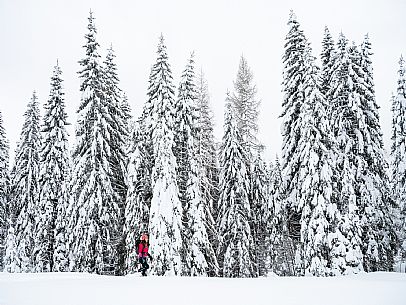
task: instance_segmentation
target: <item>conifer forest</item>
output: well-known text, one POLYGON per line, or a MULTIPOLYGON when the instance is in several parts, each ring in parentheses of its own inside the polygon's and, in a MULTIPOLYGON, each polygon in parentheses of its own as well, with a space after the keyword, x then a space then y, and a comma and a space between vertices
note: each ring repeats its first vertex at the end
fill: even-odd
POLYGON ((359 43, 350 43, 344 32, 333 38, 327 26, 324 31, 321 54, 315 54, 295 14, 291 12, 287 19, 283 56, 281 129, 282 137, 281 154, 269 163, 264 157, 264 146, 258 139, 259 99, 254 74, 246 57, 242 56, 236 66, 232 89, 224 97, 224 122, 222 139, 215 139, 209 86, 204 73, 195 68, 195 53, 184 59, 184 70, 178 83, 173 79, 170 52, 163 34, 157 35, 156 60, 152 62, 146 94, 141 113, 132 113, 132 103, 121 88, 114 48, 109 47, 104 58, 100 54, 105 48, 99 44, 94 13, 90 12, 84 37, 79 74, 81 98, 75 123, 68 118, 65 105, 63 67, 57 61, 50 79, 48 99, 40 101, 35 91, 27 103, 20 139, 8 139, 0 111, 0 270, 10 273, 37 272, 85 272, 106 275, 125 275, 137 272, 138 240, 142 232, 148 232, 153 260, 150 271, 153 275, 228 277, 258 277, 273 274, 281 276, 336 276, 378 271, 393 271, 397 263, 406 261, 406 62, 400 57, 397 84, 393 84, 394 94, 388 97, 392 106, 392 144, 389 152, 385 152, 378 105, 376 100, 371 55, 375 52, 367 34, 359 43), (69 145, 67 127, 74 124, 74 144, 69 145), (14 160, 10 158, 10 141, 17 142, 14 160))

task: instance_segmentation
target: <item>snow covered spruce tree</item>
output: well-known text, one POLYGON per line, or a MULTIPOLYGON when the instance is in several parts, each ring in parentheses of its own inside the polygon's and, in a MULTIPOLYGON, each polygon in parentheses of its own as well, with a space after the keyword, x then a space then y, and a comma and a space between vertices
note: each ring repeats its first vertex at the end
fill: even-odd
POLYGON ((300 150, 298 150, 301 133, 303 114, 301 113, 304 100, 303 81, 304 83, 305 63, 305 50, 307 41, 298 21, 295 14, 291 11, 288 24, 289 30, 285 40, 285 51, 283 57, 284 70, 283 71, 283 91, 284 95, 282 105, 283 110, 281 116, 283 120, 282 125, 282 154, 281 163, 282 177, 281 188, 283 192, 280 197, 283 202, 283 209, 287 218, 286 223, 289 237, 296 246, 300 240, 300 226, 301 210, 299 206, 299 197, 300 193, 297 187, 300 179, 299 175, 300 159, 300 150))
POLYGON ((346 254, 341 250, 340 256, 346 256, 347 269, 340 267, 341 272, 358 272, 361 268, 357 265, 360 256, 362 260, 362 269, 367 271, 388 270, 392 268, 396 238, 393 229, 390 211, 393 202, 388 184, 387 163, 384 157, 383 142, 379 119, 378 108, 375 98, 372 68, 370 57, 370 44, 367 36, 361 47, 361 52, 355 45, 349 46, 345 37, 342 33, 339 38, 337 51, 332 69, 330 90, 327 94, 332 97, 333 115, 334 121, 333 128, 338 141, 339 150, 338 155, 337 188, 339 192, 338 200, 343 219, 343 224, 340 229, 346 239, 347 252, 353 253, 352 260, 350 254, 346 254), (358 252, 358 244, 362 252, 361 257, 358 252))
POLYGON ((6 240, 7 232, 9 226, 8 222, 9 218, 7 204, 8 206, 9 186, 10 181, 9 172, 9 145, 4 128, 3 123, 2 113, 0 111, 0 271, 2 271, 4 267, 3 259, 5 255, 6 240))
POLYGON ((36 221, 38 214, 38 185, 39 163, 40 138, 39 111, 36 93, 34 92, 23 118, 25 118, 18 145, 16 150, 15 161, 11 176, 11 190, 9 207, 9 211, 13 227, 8 231, 12 235, 8 240, 6 251, 6 264, 5 269, 10 270, 14 269, 15 272, 29 272, 33 271, 33 255, 36 221), (13 260, 7 255, 14 255, 13 260), (18 249, 11 249, 14 245, 18 249))
POLYGON ((334 174, 337 180, 337 204, 340 215, 340 221, 333 230, 334 234, 331 238, 332 249, 331 254, 332 258, 331 269, 332 274, 346 274, 357 273, 363 270, 362 261, 363 257, 361 247, 362 247, 359 199, 359 188, 357 182, 357 172, 359 157, 359 153, 360 144, 358 135, 362 135, 359 126, 361 112, 359 96, 355 89, 357 82, 352 79, 350 75, 356 68, 350 58, 350 54, 348 46, 348 41, 341 32, 337 44, 337 51, 332 69, 330 88, 327 95, 333 97, 332 102, 333 111, 332 118, 335 120, 332 122, 333 134, 337 141, 337 165, 334 174))
POLYGON ((64 212, 67 206, 67 188, 69 172, 69 168, 68 135, 66 130, 67 122, 67 115, 65 109, 64 95, 61 76, 62 73, 58 63, 54 68, 53 75, 51 79, 51 87, 49 99, 45 105, 45 112, 43 124, 41 129, 42 135, 42 142, 40 154, 39 191, 39 196, 38 215, 35 233, 34 264, 34 271, 39 272, 62 271, 67 270, 66 235, 64 212), (63 214, 58 216, 58 212, 63 214))
MULTIPOLYGON (((181 202, 183 211, 182 220, 184 226, 182 232, 183 243, 182 254, 182 275, 190 275, 192 266, 193 255, 204 263, 201 259, 202 253, 192 253, 192 229, 191 227, 193 219, 189 219, 191 206, 194 205, 193 210, 197 208, 201 203, 201 198, 200 187, 197 174, 196 137, 198 133, 196 127, 197 116, 196 107, 196 95, 194 65, 194 54, 192 53, 182 74, 178 90, 178 97, 175 103, 174 116, 174 137, 175 145, 173 150, 176 160, 177 167, 176 172, 177 183, 179 190, 179 198, 181 202)), ((203 266, 194 266, 198 268, 193 272, 206 272, 207 267, 207 263, 203 266)), ((198 245, 195 249, 200 251, 198 245)))
POLYGON ((175 146, 174 151, 177 163, 177 178, 184 219, 182 259, 184 275, 201 276, 206 276, 210 273, 214 273, 218 269, 215 253, 207 229, 213 223, 209 223, 212 219, 211 210, 208 202, 204 201, 202 194, 201 181, 201 158, 199 154, 199 141, 198 136, 201 132, 198 128, 197 94, 196 89, 196 79, 194 69, 194 55, 193 52, 183 72, 178 92, 178 98, 175 107, 175 146))
POLYGON ((249 199, 250 182, 248 174, 247 155, 243 148, 241 136, 237 127, 234 111, 232 104, 231 98, 228 94, 226 102, 224 130, 223 142, 221 146, 220 159, 220 177, 219 188, 220 192, 219 205, 220 211, 218 220, 219 236, 220 240, 219 243, 218 256, 220 260, 220 265, 223 277, 253 277, 257 276, 255 260, 255 254, 254 241, 250 224, 252 219, 252 213, 249 199))
POLYGON ((404 60, 402 56, 399 61, 398 80, 397 91, 396 95, 392 97, 392 144, 391 148, 392 166, 392 186, 394 197, 399 213, 399 217, 397 220, 397 228, 399 232, 400 246, 398 254, 399 258, 403 260, 406 259, 406 68, 404 60))
POLYGON ((96 40, 96 30, 92 13, 90 12, 85 48, 87 56, 79 62, 83 69, 79 73, 81 81, 80 90, 82 94, 75 131, 76 141, 72 156, 73 164, 68 215, 69 215, 69 249, 70 271, 82 271, 103 274, 116 274, 120 271, 118 246, 122 232, 121 224, 122 206, 122 195, 113 184, 117 181, 116 177, 114 162, 119 154, 117 143, 118 139, 113 139, 117 134, 117 123, 114 116, 117 108, 111 98, 109 85, 105 81, 105 74, 99 62, 100 58, 98 51, 99 45, 96 40))
POLYGON ((383 140, 379 116, 379 107, 376 102, 373 75, 372 62, 370 56, 372 53, 368 35, 366 35, 359 52, 355 52, 356 56, 352 56, 352 61, 355 61, 359 67, 356 72, 354 83, 357 79, 359 83, 356 88, 360 98, 362 115, 359 124, 363 134, 360 142, 359 151, 360 156, 357 173, 357 180, 360 187, 360 211, 362 227, 362 239, 363 265, 365 271, 391 271, 393 268, 397 239, 393 224, 392 213, 395 204, 393 198, 389 182, 388 163, 385 156, 383 140))
POLYGON ((332 177, 334 164, 333 158, 334 144, 329 119, 328 107, 324 96, 321 92, 321 81, 318 69, 315 64, 315 59, 311 53, 311 48, 307 45, 303 78, 303 89, 304 101, 300 110, 302 118, 298 148, 299 153, 298 160, 299 170, 296 185, 298 207, 301 212, 300 262, 299 269, 302 274, 320 276, 329 275, 329 261, 330 249, 328 240, 330 224, 337 223, 337 208, 333 201, 333 181, 332 177))
MULTIPOLYGON (((107 125, 110 136, 110 153, 109 162, 111 170, 111 182, 114 192, 120 196, 119 205, 119 210, 121 214, 119 216, 119 227, 121 232, 124 224, 124 219, 125 203, 127 191, 127 187, 125 179, 127 175, 126 171, 127 163, 126 147, 129 134, 128 125, 130 106, 123 101, 121 89, 119 87, 119 79, 117 73, 117 67, 115 61, 115 55, 112 45, 107 51, 107 55, 104 64, 105 81, 104 88, 106 103, 110 120, 109 124, 107 125)), ((118 265, 119 267, 118 274, 124 274, 125 247, 124 240, 121 233, 113 237, 118 245, 118 265)))
MULTIPOLYGON (((197 137, 198 172, 202 199, 205 204, 206 212, 206 228, 210 243, 214 249, 218 249, 218 237, 215 219, 217 219, 218 212, 218 199, 219 195, 218 186, 219 173, 217 148, 214 136, 214 129, 213 114, 210 105, 210 98, 207 81, 202 70, 197 75, 196 91, 197 115, 196 129, 199 131, 197 137)), ((216 261, 209 262, 209 276, 215 276, 219 274, 219 268, 217 258, 216 261)))
POLYGON ((149 223, 150 241, 151 245, 150 250, 154 258, 154 263, 151 269, 152 273, 158 275, 180 275, 182 271, 181 260, 182 240, 181 236, 182 226, 182 205, 179 199, 179 191, 176 180, 176 160, 173 151, 175 143, 174 134, 175 114, 174 87, 172 83, 172 75, 162 34, 158 46, 156 63, 152 67, 149 83, 148 94, 148 103, 153 111, 151 111, 152 117, 148 117, 154 160, 152 170, 152 194, 149 223))

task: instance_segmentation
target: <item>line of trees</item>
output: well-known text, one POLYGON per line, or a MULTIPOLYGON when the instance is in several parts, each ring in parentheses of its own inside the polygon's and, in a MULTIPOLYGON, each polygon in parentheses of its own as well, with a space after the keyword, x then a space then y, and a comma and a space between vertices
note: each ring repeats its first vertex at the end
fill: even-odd
POLYGON ((101 62, 93 14, 89 15, 84 57, 80 62, 81 98, 75 130, 76 142, 70 154, 66 127, 69 123, 66 113, 61 69, 57 63, 52 74, 50 95, 44 106, 46 116, 40 118, 38 101, 35 91, 28 105, 13 167, 9 173, 8 143, 0 116, 0 268, 7 272, 56 272, 73 271, 117 275, 136 272, 137 241, 141 232, 150 232, 151 252, 154 257, 151 272, 157 275, 247 277, 263 276, 271 272, 281 275, 305 275, 326 276, 357 273, 363 271, 392 270, 396 260, 406 259, 405 198, 406 169, 405 165, 406 68, 401 58, 397 94, 393 96, 392 164, 385 157, 377 103, 375 99, 370 43, 367 35, 361 45, 350 44, 342 33, 336 44, 326 27, 321 58, 321 68, 317 66, 310 44, 292 11, 289 20, 284 52, 282 132, 283 142, 281 158, 268 165, 262 157, 263 147, 257 138, 259 101, 252 72, 245 58, 241 58, 233 89, 225 98, 224 134, 221 143, 216 143, 213 133, 213 120, 207 83, 202 72, 196 74, 193 53, 187 61, 177 90, 174 85, 164 38, 160 36, 155 64, 151 68, 146 102, 138 119, 133 119, 127 98, 120 88, 113 48, 108 48, 106 58, 101 62))

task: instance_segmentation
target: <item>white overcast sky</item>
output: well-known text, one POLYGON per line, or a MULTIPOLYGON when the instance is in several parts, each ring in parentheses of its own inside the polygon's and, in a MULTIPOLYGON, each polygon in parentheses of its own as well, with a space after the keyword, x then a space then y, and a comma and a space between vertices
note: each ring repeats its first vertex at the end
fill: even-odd
POLYGON ((389 149, 391 116, 390 111, 390 96, 396 89, 398 61, 401 54, 406 55, 406 0, 385 0, 289 1, 253 0, 247 1, 205 0, 201 1, 185 0, 168 1, 161 0, 149 1, 99 0, 95 1, 79 0, 0 0, 0 110, 3 114, 4 126, 10 143, 12 156, 22 128, 24 111, 35 89, 42 107, 49 94, 51 73, 58 58, 63 74, 68 119, 72 125, 68 130, 73 144, 73 127, 76 121, 76 112, 80 101, 78 72, 80 68, 78 61, 84 57, 84 39, 90 8, 93 12, 98 33, 97 39, 101 46, 100 53, 104 59, 106 49, 112 44, 115 49, 121 88, 127 93, 134 116, 138 116, 146 97, 148 79, 151 65, 155 62, 159 33, 164 35, 176 87, 190 52, 195 50, 197 69, 202 68, 208 80, 216 126, 215 133, 217 138, 222 139, 223 109, 226 91, 232 89, 241 54, 245 56, 253 72, 258 91, 258 98, 262 101, 259 120, 259 138, 267 147, 266 156, 269 161, 281 150, 280 119, 282 96, 282 59, 284 40, 288 30, 287 24, 290 10, 294 10, 306 36, 312 44, 314 54, 319 57, 324 30, 326 24, 336 41, 341 30, 350 41, 361 42, 365 34, 369 33, 374 54, 373 58, 377 101, 381 108, 380 112, 386 148, 389 149))

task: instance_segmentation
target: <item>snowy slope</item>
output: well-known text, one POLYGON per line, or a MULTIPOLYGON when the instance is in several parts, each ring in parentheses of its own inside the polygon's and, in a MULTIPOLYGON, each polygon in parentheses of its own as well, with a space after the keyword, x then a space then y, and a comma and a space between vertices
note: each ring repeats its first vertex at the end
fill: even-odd
POLYGON ((196 278, 176 277, 151 277, 144 278, 132 275, 124 277, 111 277, 86 274, 70 273, 13 274, 0 273, 0 305, 7 305, 108 305, 125 305, 146 303, 151 305, 170 304, 180 305, 185 304, 191 305, 242 304, 246 305, 273 304, 282 305, 286 304, 315 305, 319 304, 360 305, 364 304, 373 305, 385 305, 406 304, 406 274, 392 273, 376 273, 342 277, 324 278, 313 278, 273 277, 253 279, 196 278))

